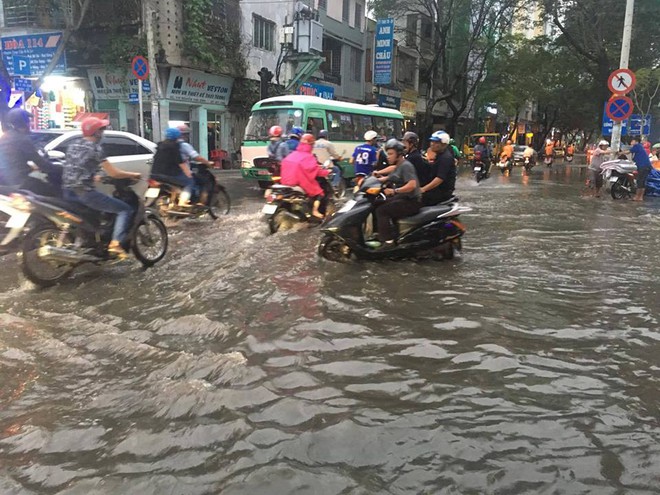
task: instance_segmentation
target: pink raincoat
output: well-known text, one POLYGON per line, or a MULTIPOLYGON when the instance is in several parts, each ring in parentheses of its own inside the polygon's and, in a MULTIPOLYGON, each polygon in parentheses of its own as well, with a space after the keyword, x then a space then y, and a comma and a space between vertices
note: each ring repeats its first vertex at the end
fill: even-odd
POLYGON ((306 193, 309 197, 323 195, 323 190, 315 178, 320 177, 325 177, 329 174, 329 170, 321 169, 316 158, 312 153, 312 146, 308 144, 300 143, 296 150, 292 152, 283 159, 281 163, 281 184, 291 186, 300 186, 306 193))

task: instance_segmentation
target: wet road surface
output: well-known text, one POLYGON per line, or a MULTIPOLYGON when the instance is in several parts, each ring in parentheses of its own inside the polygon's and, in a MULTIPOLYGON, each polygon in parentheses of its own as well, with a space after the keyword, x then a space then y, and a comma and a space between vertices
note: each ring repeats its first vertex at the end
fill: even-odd
POLYGON ((639 204, 580 198, 584 169, 536 169, 526 178, 516 169, 512 177, 494 176, 478 185, 465 175, 458 180, 457 191, 474 212, 461 218, 469 229, 460 260, 335 264, 316 258, 317 231, 300 231, 269 236, 260 215, 260 195, 234 176, 227 179, 235 204, 231 215, 216 222, 183 222, 171 230, 171 252, 163 263, 145 273, 135 265, 83 269, 62 286, 39 292, 20 278, 13 260, 0 260, 0 481, 0 494, 308 494, 657 493, 660 485, 658 240, 660 201, 639 204))

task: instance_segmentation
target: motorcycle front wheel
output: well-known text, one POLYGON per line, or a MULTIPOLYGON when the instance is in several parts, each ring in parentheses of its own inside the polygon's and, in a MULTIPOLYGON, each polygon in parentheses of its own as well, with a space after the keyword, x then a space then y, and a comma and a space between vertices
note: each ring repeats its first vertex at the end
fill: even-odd
POLYGON ((137 227, 135 233, 132 246, 134 254, 144 267, 151 267, 161 260, 166 255, 168 247, 168 235, 167 230, 163 222, 158 218, 154 216, 146 216, 143 220, 137 227))
MULTIPOLYGON (((75 266, 68 263, 43 260, 39 252, 40 248, 47 246, 55 246, 62 233, 53 225, 44 224, 36 226, 27 233, 24 239, 22 252, 21 267, 24 274, 28 280, 41 287, 51 287, 69 275, 75 266)), ((66 240, 70 242, 71 238, 66 240)))
POLYGON ((318 247, 318 254, 325 259, 335 262, 350 262, 351 254, 350 248, 342 241, 333 235, 326 234, 322 239, 318 247))
POLYGON ((231 207, 231 201, 229 195, 226 190, 223 186, 218 186, 217 191, 213 195, 210 202, 209 209, 209 213, 211 217, 215 220, 220 216, 229 214, 231 207))
POLYGON ((290 230, 297 224, 303 222, 299 217, 285 209, 286 208, 279 207, 273 215, 268 220, 269 228, 271 234, 274 234, 281 230, 290 230))
POLYGON ((630 194, 626 188, 626 184, 627 180, 620 178, 611 186, 611 195, 614 200, 618 200, 623 199, 630 196, 630 194))

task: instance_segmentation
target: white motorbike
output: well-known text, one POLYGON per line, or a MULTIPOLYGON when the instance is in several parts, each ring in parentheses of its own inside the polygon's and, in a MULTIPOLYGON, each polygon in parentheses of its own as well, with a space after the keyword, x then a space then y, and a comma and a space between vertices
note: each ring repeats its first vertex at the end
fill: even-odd
POLYGON ((626 159, 618 159, 605 162, 601 165, 601 173, 603 176, 604 182, 610 190, 613 199, 622 199, 632 197, 636 192, 637 187, 636 183, 637 167, 635 163, 626 159))

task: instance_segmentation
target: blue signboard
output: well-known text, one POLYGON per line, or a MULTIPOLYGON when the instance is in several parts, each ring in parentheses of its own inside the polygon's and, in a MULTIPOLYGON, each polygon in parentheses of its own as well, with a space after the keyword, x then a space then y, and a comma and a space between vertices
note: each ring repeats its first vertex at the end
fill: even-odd
POLYGON ((334 88, 335 87, 306 82, 301 85, 298 90, 298 94, 302 95, 315 96, 330 100, 334 99, 334 88))
POLYGON ((129 103, 131 103, 135 104, 139 103, 139 94, 137 93, 129 93, 129 103))
POLYGON ((389 85, 392 81, 393 46, 394 34, 394 21, 391 17, 387 19, 379 19, 377 22, 375 39, 374 58, 374 84, 379 85, 389 85))
POLYGON ((640 114, 633 114, 628 120, 628 135, 643 135, 648 136, 651 132, 651 122, 652 118, 650 114, 643 116, 640 114))
POLYGON ((380 94, 378 97, 378 106, 385 108, 389 108, 394 109, 399 111, 401 103, 401 98, 394 97, 380 94))
POLYGON ((20 78, 15 78, 14 81, 14 87, 16 91, 31 92, 33 91, 32 82, 31 80, 20 78))
MULTIPOLYGON (((40 76, 49 64, 62 41, 62 32, 17 36, 9 36, 1 38, 3 61, 10 75, 40 76)), ((66 72, 66 58, 64 52, 53 70, 54 74, 66 72)))

